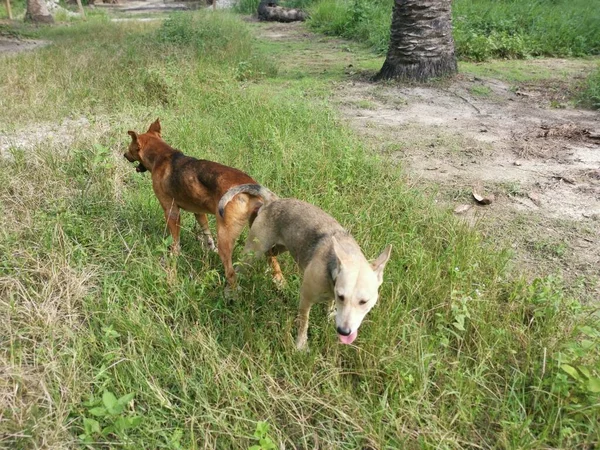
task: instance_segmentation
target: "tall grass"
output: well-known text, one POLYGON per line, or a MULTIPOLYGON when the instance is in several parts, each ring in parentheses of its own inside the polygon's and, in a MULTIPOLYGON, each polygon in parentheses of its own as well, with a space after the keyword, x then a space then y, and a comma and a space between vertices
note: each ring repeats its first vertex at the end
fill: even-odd
POLYGON ((17 143, 0 161, 0 349, 2 416, 0 435, 7 447, 123 446, 129 448, 247 448, 261 439, 286 448, 547 447, 571 448, 598 445, 599 314, 564 294, 559 280, 549 278, 530 283, 506 280, 507 255, 490 249, 477 233, 404 184, 398 169, 367 152, 324 103, 302 96, 307 84, 287 83, 287 90, 275 91, 267 78, 254 78, 252 83, 238 81, 239 61, 260 56, 231 37, 246 34, 244 22, 213 13, 175 18, 157 30, 136 24, 92 23, 45 31, 55 46, 4 60, 0 74, 10 88, 2 90, 0 116, 3 127, 36 133, 38 120, 59 120, 85 113, 91 120, 89 129, 69 129, 62 138, 28 149, 17 143), (174 262, 166 253, 164 220, 147 176, 137 174, 122 156, 128 129, 143 130, 160 115, 165 140, 189 154, 242 168, 280 195, 305 199, 326 209, 351 231, 369 257, 375 256, 388 243, 395 245, 378 305, 363 326, 356 346, 340 347, 324 308, 315 307, 310 321, 308 354, 293 350, 300 275, 289 257, 281 258, 290 285, 280 293, 262 269, 242 280, 239 300, 225 301, 223 270, 217 256, 203 250, 193 236, 193 217, 183 216, 182 255, 174 262), (221 24, 198 44, 198 31, 208 16, 221 24), (159 70, 158 89, 142 74, 159 70), (235 48, 223 52, 212 40, 230 42, 235 48))
MULTIPOLYGON (((522 58, 530 56, 574 56, 595 55, 600 53, 600 6, 597 1, 579 0, 570 1, 564 0, 455 0, 453 4, 453 26, 457 54, 460 59, 480 61, 492 58, 522 58)), ((313 2, 310 8, 311 16, 309 23, 313 28, 326 34, 337 35, 360 40, 369 44, 378 52, 385 53, 388 45, 393 2, 386 0, 376 0, 368 2, 361 0, 323 0, 313 2)))
POLYGON ((600 109, 600 66, 588 76, 585 82, 583 91, 580 98, 581 103, 592 107, 596 109, 600 109))

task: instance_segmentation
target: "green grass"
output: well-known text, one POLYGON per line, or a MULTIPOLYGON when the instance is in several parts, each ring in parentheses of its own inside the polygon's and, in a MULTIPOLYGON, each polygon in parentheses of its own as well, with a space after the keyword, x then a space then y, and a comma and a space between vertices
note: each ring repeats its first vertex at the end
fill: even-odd
MULTIPOLYGON (((492 58, 524 58, 534 56, 573 56, 596 55, 600 53, 600 5, 596 0, 482 0, 478 1, 456 0, 453 4, 453 25, 457 56, 463 60, 483 61, 492 58)), ((323 33, 355 39, 369 43, 377 52, 385 53, 388 47, 392 7, 392 2, 385 0, 377 0, 370 2, 359 0, 318 0, 311 3, 309 25, 323 33)))
POLYGON ((494 60, 483 62, 461 62, 459 65, 459 71, 463 73, 469 73, 480 77, 500 79, 513 83, 530 83, 549 81, 571 81, 592 70, 594 66, 594 60, 578 59, 563 60, 543 59, 530 59, 526 60, 494 60))
POLYGON ((403 182, 399 169, 369 153, 328 106, 324 83, 314 76, 319 95, 305 95, 312 78, 279 80, 263 50, 258 53, 244 23, 225 13, 174 17, 162 27, 94 21, 39 31, 55 45, 2 60, 0 67, 0 131, 31 138, 48 124, 87 116, 90 126, 64 126, 60 135, 29 148, 18 141, 0 159, 0 361, 1 435, 9 448, 98 446, 134 448, 246 448, 259 442, 256 435, 287 448, 460 448, 470 447, 572 448, 597 445, 600 440, 598 401, 599 313, 563 293, 560 281, 550 277, 530 283, 506 279, 507 254, 495 251, 474 231, 403 182), (352 232, 368 257, 375 257, 388 242, 395 245, 378 304, 362 328, 356 347, 340 347, 324 307, 314 307, 309 333, 310 353, 293 350, 300 275, 288 255, 281 260, 290 285, 280 293, 262 270, 243 280, 239 301, 225 301, 223 269, 216 255, 206 253, 194 238, 193 216, 183 217, 182 254, 175 262, 168 258, 164 220, 147 176, 136 173, 122 156, 129 128, 142 131, 159 115, 165 140, 187 153, 242 168, 280 195, 302 198, 323 207, 352 232), (240 63, 256 61, 257 70, 240 77, 240 63))

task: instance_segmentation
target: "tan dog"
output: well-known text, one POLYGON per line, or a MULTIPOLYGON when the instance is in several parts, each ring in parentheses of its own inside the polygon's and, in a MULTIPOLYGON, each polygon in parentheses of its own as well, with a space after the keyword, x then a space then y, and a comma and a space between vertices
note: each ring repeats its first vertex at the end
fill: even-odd
MULTIPOLYGON (((378 300, 378 289, 382 282, 384 269, 391 252, 391 245, 387 246, 378 258, 372 263, 368 262, 354 239, 337 221, 316 206, 294 199, 277 199, 269 198, 260 210, 251 227, 244 251, 246 255, 244 261, 249 262, 264 255, 271 257, 288 250, 303 271, 303 280, 300 291, 300 301, 298 322, 297 349, 306 347, 310 307, 315 303, 335 299, 336 313, 335 320, 336 328, 340 341, 345 344, 350 344, 356 339, 359 328, 364 318, 378 300)), ((220 202, 219 210, 226 208, 229 195, 235 195, 243 191, 242 186, 231 190, 220 202)))
MULTIPOLYGON (((234 287, 236 279, 232 263, 232 253, 234 245, 247 221, 251 224, 262 204, 262 198, 270 198, 275 195, 240 170, 211 161, 194 159, 169 146, 161 137, 161 126, 158 119, 149 126, 147 133, 139 134, 133 131, 127 131, 132 140, 124 156, 128 161, 140 163, 136 169, 139 172, 151 171, 153 189, 163 209, 169 230, 173 238, 172 253, 179 254, 180 218, 180 209, 192 212, 203 231, 207 245, 211 250, 216 250, 209 227, 206 214, 213 214, 217 215, 217 228, 218 252, 224 266, 227 279, 230 287, 234 287), (243 185, 245 190, 234 198, 228 197, 233 201, 228 204, 226 211, 226 218, 217 214, 218 201, 231 187, 243 185)), ((281 273, 276 258, 271 258, 273 268, 276 273, 281 273)))

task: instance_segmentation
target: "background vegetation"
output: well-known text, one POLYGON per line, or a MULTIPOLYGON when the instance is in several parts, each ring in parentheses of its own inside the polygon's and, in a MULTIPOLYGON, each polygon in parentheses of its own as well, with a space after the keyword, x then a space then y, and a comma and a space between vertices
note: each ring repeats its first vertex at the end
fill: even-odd
POLYGON ((0 435, 11 448, 118 444, 130 448, 247 448, 252 445, 315 448, 591 447, 599 444, 599 312, 564 294, 560 281, 551 277, 530 283, 506 278, 508 255, 488 247, 477 234, 404 183, 398 169, 370 154, 326 105, 327 91, 316 77, 281 81, 264 45, 259 52, 244 21, 224 13, 175 15, 161 25, 107 22, 98 19, 36 31, 37 36, 53 40, 54 46, 4 59, 0 67, 0 123, 4 132, 26 129, 30 137, 49 122, 86 118, 87 126, 73 127, 26 150, 17 143, 0 157, 0 347, 2 417, 0 435), (129 128, 142 131, 159 115, 167 141, 187 153, 242 168, 280 195, 302 198, 326 209, 353 233, 368 257, 377 255, 387 242, 395 245, 378 305, 361 329, 356 346, 340 347, 324 307, 313 309, 307 354, 293 351, 300 276, 289 256, 282 259, 289 286, 277 292, 263 266, 241 283, 243 290, 236 303, 223 299, 224 275, 217 256, 207 253, 194 238, 193 217, 183 217, 182 254, 175 262, 168 256, 165 223, 147 177, 136 173, 122 156, 129 128))
MULTIPOLYGON (((455 0, 453 4, 453 26, 458 58, 465 60, 481 61, 491 58, 521 58, 533 56, 573 56, 596 55, 600 53, 600 5, 597 1, 579 0, 532 0, 528 1, 514 0, 455 0)), ((386 53, 388 45, 393 1, 377 0, 368 2, 360 0, 318 0, 310 3, 309 8, 311 12, 310 26, 326 34, 337 35, 370 43, 377 52, 386 53)))

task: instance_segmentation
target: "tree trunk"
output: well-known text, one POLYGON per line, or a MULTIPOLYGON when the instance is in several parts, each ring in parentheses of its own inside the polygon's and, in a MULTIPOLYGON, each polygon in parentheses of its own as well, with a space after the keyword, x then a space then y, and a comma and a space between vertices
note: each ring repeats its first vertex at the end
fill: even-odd
POLYGON ((54 21, 52 16, 49 12, 46 4, 44 0, 27 0, 27 9, 25 17, 25 21, 28 21, 36 23, 53 23, 54 21))
POLYGON ((395 0, 391 28, 391 35, 389 49, 383 67, 374 79, 378 80, 395 78, 421 81, 431 78, 453 74, 457 72, 457 65, 452 34, 451 17, 451 0, 395 0))
POLYGON ((11 7, 10 2, 10 0, 5 0, 7 13, 9 20, 11 20, 13 19, 11 7))
POLYGON ((81 17, 85 19, 85 12, 83 7, 82 4, 81 0, 77 0, 78 9, 81 16, 81 17))

